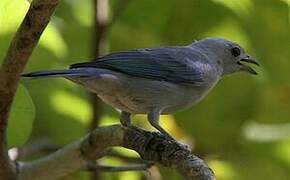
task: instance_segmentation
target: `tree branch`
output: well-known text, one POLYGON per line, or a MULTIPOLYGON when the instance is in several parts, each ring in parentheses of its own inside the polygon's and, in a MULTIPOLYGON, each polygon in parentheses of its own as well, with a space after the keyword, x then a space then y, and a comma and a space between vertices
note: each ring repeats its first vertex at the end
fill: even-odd
POLYGON ((175 141, 166 140, 161 134, 149 132, 141 129, 123 127, 119 125, 112 125, 114 126, 101 127, 96 129, 83 138, 78 140, 75 142, 68 145, 54 153, 48 156, 33 162, 25 163, 20 163, 20 178, 25 180, 27 179, 31 180, 38 179, 44 180, 61 178, 67 174, 86 166, 87 162, 97 159, 105 155, 109 151, 111 147, 118 146, 122 146, 137 151, 142 158, 147 161, 151 161, 159 163, 167 167, 173 168, 179 171, 186 179, 209 180, 215 180, 214 175, 211 169, 207 166, 205 162, 190 153, 190 151, 175 141))
POLYGON ((0 72, 0 139, 0 177, 4 179, 15 179, 16 168, 9 158, 7 150, 6 135, 7 123, 10 109, 18 84, 20 78, 20 74, 23 70, 28 60, 42 33, 49 21, 51 16, 54 11, 55 7, 57 6, 58 0, 34 0, 31 5, 24 19, 12 41, 2 65, 0 72))

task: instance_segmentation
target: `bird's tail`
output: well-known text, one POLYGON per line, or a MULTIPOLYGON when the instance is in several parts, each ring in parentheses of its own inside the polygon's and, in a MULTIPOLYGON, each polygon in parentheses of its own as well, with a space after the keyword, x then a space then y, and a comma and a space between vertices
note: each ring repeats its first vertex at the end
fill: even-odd
POLYGON ((84 77, 92 75, 97 72, 88 71, 87 69, 83 68, 79 68, 77 69, 73 69, 57 70, 39 71, 29 73, 25 73, 20 76, 25 77, 68 77, 79 76, 84 77))

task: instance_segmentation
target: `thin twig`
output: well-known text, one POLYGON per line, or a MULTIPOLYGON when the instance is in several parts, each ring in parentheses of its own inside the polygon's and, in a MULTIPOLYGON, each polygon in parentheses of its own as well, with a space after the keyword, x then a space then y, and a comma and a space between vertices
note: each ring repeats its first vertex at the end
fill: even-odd
POLYGON ((10 151, 8 151, 10 159, 14 161, 24 159, 30 156, 41 152, 50 153, 55 151, 61 147, 57 145, 52 143, 51 141, 45 138, 42 139, 39 139, 29 143, 23 146, 24 147, 17 148, 15 147, 8 150, 10 151))
MULTIPOLYGON (((92 54, 93 56, 92 61, 96 60, 98 57, 103 55, 107 53, 108 51, 108 36, 107 38, 108 30, 107 26, 109 23, 109 0, 93 0, 94 8, 94 15, 93 13, 94 19, 93 32, 92 36, 94 40, 92 46, 92 54)), ((89 93, 90 95, 90 101, 92 105, 93 109, 93 116, 90 123, 89 128, 90 131, 93 130, 99 126, 100 120, 103 114, 104 104, 100 99, 95 93, 89 93)), ((91 180, 100 180, 101 176, 100 171, 94 171, 91 175, 91 180)))
POLYGON ((109 166, 97 164, 92 163, 88 163, 86 167, 85 166, 84 170, 95 172, 93 171, 111 172, 131 171, 141 171, 146 170, 152 166, 153 164, 154 163, 134 164, 133 164, 125 166, 109 166))

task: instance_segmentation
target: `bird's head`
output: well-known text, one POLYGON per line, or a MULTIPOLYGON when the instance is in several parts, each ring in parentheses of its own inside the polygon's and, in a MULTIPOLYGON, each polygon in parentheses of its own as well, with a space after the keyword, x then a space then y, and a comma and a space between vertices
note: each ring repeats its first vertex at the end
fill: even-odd
POLYGON ((253 57, 246 53, 244 49, 239 45, 238 44, 222 38, 207 38, 202 40, 194 42, 192 45, 201 48, 203 53, 210 57, 209 59, 218 65, 222 71, 223 76, 224 75, 229 74, 236 72, 243 71, 247 72, 251 74, 257 75, 257 73, 253 68, 248 65, 247 64, 247 63, 252 64, 259 66, 259 62, 253 58, 253 57))

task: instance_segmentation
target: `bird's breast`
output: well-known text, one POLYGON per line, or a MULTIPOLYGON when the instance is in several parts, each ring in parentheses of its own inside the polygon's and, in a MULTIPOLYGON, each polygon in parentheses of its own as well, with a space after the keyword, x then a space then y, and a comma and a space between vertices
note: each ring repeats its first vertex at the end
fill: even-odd
POLYGON ((101 78, 83 78, 72 80, 94 92, 104 101, 108 104, 118 109, 134 114, 146 114, 154 110, 159 109, 164 114, 176 112, 200 101, 212 88, 216 84, 217 80, 212 79, 206 83, 199 85, 189 85, 179 84, 163 81, 159 81, 142 78, 136 78, 118 74, 117 75, 111 74, 101 76, 101 78))

